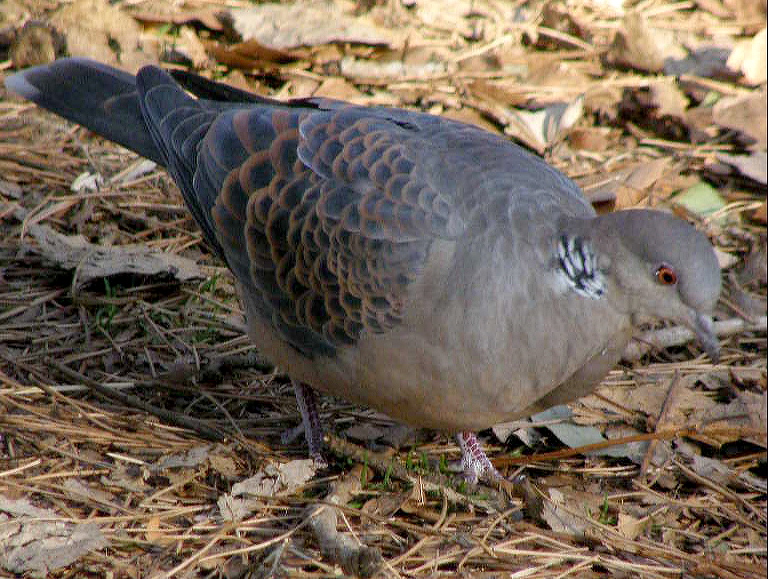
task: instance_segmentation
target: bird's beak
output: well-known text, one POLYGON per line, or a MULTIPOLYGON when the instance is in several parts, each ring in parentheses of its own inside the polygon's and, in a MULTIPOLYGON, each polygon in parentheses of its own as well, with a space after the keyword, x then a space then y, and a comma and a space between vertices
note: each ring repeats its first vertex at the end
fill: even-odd
POLYGON ((714 364, 718 364, 720 351, 719 343, 714 331, 714 325, 711 317, 700 313, 695 313, 690 321, 690 326, 696 335, 706 353, 714 364))

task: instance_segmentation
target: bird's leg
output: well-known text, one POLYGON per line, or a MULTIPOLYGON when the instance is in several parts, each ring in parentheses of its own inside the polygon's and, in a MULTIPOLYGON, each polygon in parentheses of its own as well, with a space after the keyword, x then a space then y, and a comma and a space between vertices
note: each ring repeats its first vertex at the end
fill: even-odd
POLYGON ((301 414, 305 437, 309 452, 310 457, 317 462, 324 463, 324 459, 322 458, 323 434, 317 409, 316 397, 313 389, 309 386, 300 382, 292 380, 292 384, 297 402, 298 409, 301 414))
POLYGON ((503 479, 502 475, 499 472, 493 465, 483 450, 475 434, 469 431, 462 431, 456 435, 462 454, 462 465, 465 476, 470 483, 477 483, 482 478, 490 482, 494 482, 503 479))

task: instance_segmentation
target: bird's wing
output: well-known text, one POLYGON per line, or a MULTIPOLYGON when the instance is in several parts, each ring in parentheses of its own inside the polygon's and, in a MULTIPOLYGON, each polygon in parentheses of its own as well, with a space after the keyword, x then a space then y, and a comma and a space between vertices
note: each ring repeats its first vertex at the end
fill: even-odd
POLYGON ((305 355, 330 354, 340 345, 353 343, 362 332, 382 332, 398 324, 405 305, 406 288, 420 272, 432 239, 456 237, 462 230, 462 222, 453 203, 416 176, 414 161, 409 151, 418 135, 417 127, 370 114, 367 109, 330 103, 330 110, 319 108, 325 101, 287 105, 257 102, 226 108, 189 97, 168 74, 149 66, 136 77, 141 110, 165 165, 179 186, 198 223, 257 304, 259 314, 269 319, 285 340, 305 355))

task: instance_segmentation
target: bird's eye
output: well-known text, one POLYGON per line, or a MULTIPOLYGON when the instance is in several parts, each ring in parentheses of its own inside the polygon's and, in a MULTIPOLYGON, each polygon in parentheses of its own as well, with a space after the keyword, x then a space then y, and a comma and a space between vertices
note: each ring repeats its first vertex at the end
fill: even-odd
POLYGON ((677 275, 675 271, 671 266, 665 264, 662 265, 656 270, 655 275, 657 282, 663 285, 675 285, 677 282, 677 275))

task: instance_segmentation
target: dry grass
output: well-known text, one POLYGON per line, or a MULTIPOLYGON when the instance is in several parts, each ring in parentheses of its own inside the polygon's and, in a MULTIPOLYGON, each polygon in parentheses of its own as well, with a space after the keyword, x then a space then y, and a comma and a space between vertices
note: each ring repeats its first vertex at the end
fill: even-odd
MULTIPOLYGON (((458 450, 446 436, 419 432, 397 453, 380 444, 367 450, 343 438, 349 427, 362 424, 386 433, 392 425, 384 416, 325 397, 321 408, 335 454, 328 469, 294 488, 252 500, 242 520, 226 520, 219 502, 234 484, 274 464, 305 458, 303 442, 281 443, 281 435, 299 420, 289 382, 263 360, 242 333, 242 316, 228 272, 210 258, 170 179, 159 169, 137 178, 109 180, 97 191, 71 192, 70 185, 85 170, 111 178, 137 159, 124 151, 13 98, 0 99, 0 539, 23 532, 40 541, 78 528, 101 535, 99 546, 49 574, 54 577, 331 577, 341 572, 322 552, 308 512, 342 495, 337 528, 382 553, 384 577, 526 577, 754 578, 767 576, 765 420, 728 411, 686 424, 674 412, 682 396, 702 395, 727 405, 736 400, 758 400, 766 390, 766 330, 738 329, 723 340, 724 358, 715 368, 691 344, 665 347, 611 373, 596 396, 576 406, 576 419, 616 437, 642 435, 643 460, 571 453, 542 426, 535 430, 544 437, 528 449, 513 436, 506 446, 486 432, 491 457, 506 463, 509 476, 523 472, 543 492, 544 520, 521 515, 521 502, 493 489, 464 489, 438 473, 441 459, 458 459, 458 450), (167 276, 120 275, 86 283, 36 254, 29 229, 37 223, 102 244, 139 244, 199 261, 205 278, 182 283, 167 276), (666 393, 662 404, 645 413, 624 401, 650 382, 666 393), (5 515, 10 503, 45 509, 26 521, 5 515), (690 461, 700 455, 714 460, 709 471, 690 461)), ((718 316, 736 319, 752 301, 765 298, 765 283, 753 284, 746 295, 736 280, 749 253, 765 239, 765 220, 753 217, 754 208, 765 207, 765 188, 737 175, 712 173, 713 150, 740 151, 732 135, 697 144, 674 139, 665 126, 641 126, 624 116, 607 119, 596 112, 578 126, 583 132, 605 128, 611 145, 595 151, 568 149, 561 139, 546 150, 550 161, 587 184, 616 168, 667 158, 665 178, 633 192, 632 204, 655 205, 677 188, 705 178, 726 195, 728 223, 691 215, 719 248, 737 257, 718 316)), ((563 61, 580 70, 580 82, 567 87, 531 78, 529 84, 508 82, 503 74, 484 69, 424 79, 344 80, 374 101, 388 99, 489 124, 500 122, 499 98, 570 100, 579 94, 647 84, 648 77, 617 68, 602 69, 596 52, 621 23, 576 7, 593 34, 589 44, 567 31, 538 30, 563 44, 530 49, 545 61, 563 61)), ((489 34, 480 42, 449 42, 450 33, 428 30, 454 62, 476 59, 513 40, 489 34)), ((321 81, 331 76, 319 63, 328 55, 307 49, 302 65, 275 66, 271 73, 286 81, 281 93, 291 93, 300 74, 321 81)), ((648 3, 671 26, 686 23, 675 4, 648 3)), ((725 26, 729 21, 708 15, 707 26, 725 26)), ((604 109, 618 110, 622 103, 609 101, 604 109)), ((723 81, 723 94, 739 87, 723 81)))

